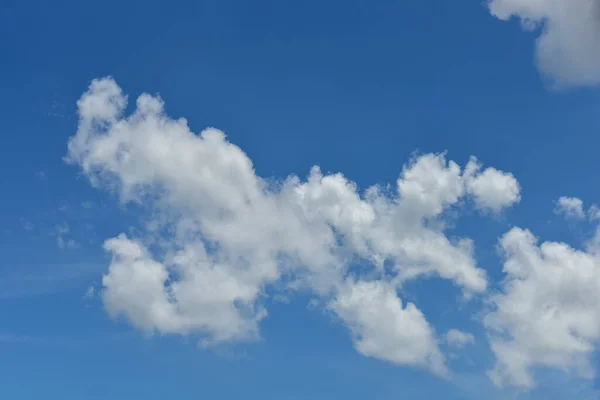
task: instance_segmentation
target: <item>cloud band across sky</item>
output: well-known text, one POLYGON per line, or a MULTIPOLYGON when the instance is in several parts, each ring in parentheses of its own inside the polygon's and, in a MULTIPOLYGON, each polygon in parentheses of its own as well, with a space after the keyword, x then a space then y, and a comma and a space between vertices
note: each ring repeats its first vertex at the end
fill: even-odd
MULTIPOLYGON (((485 215, 497 214, 521 201, 520 185, 512 174, 481 165, 474 156, 463 168, 442 154, 423 154, 406 164, 394 186, 372 186, 361 193, 355 184, 341 174, 325 174, 315 165, 306 180, 293 176, 277 181, 257 177, 247 154, 226 139, 224 132, 210 128, 197 135, 189 130, 186 120, 167 117, 161 98, 144 94, 137 99, 135 112, 124 116, 127 98, 112 78, 94 80, 78 102, 79 124, 77 133, 69 140, 67 161, 79 166, 94 186, 116 192, 124 202, 134 202, 150 210, 147 228, 134 238, 125 234, 105 240, 104 248, 113 258, 103 282, 102 298, 109 315, 123 317, 135 327, 149 333, 197 335, 204 346, 260 338, 259 322, 269 315, 264 302, 270 289, 311 292, 347 326, 357 352, 397 364, 424 367, 441 376, 451 376, 439 334, 416 304, 402 300, 397 292, 408 281, 429 277, 445 279, 459 287, 466 298, 482 295, 496 305, 482 319, 498 362, 490 374, 497 385, 533 386, 532 369, 538 365, 573 370, 586 377, 594 374, 588 359, 599 336, 600 308, 594 293, 600 293, 600 253, 593 243, 583 252, 558 243, 538 244, 530 232, 515 227, 499 241, 505 258, 504 271, 507 278, 499 293, 488 294, 488 277, 474 258, 474 241, 467 237, 457 238, 448 236, 444 216, 449 209, 460 211, 471 206, 485 215), (576 301, 574 287, 583 283, 591 296, 583 303, 576 301), (560 343, 543 337, 543 332, 554 332, 560 343), (515 311, 514 303, 525 301, 524 307, 515 311), (359 273, 352 265, 363 265, 359 273), (572 268, 578 262, 586 268, 572 268)), ((455 350, 475 341, 471 333, 452 330, 445 337, 455 350)))

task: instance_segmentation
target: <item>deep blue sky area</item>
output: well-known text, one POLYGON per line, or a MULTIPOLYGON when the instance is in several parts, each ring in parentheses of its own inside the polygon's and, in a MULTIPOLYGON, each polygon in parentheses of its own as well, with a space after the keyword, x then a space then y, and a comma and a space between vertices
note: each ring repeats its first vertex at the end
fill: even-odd
POLYGON ((2 153, 0 160, 0 234, 3 259, 0 265, 0 397, 14 399, 261 399, 560 399, 581 387, 580 399, 595 398, 595 381, 540 368, 536 373, 538 383, 530 392, 495 387, 485 374, 495 363, 480 316, 486 296, 465 303, 451 282, 430 278, 409 283, 399 294, 418 305, 440 336, 451 327, 473 333, 476 343, 464 349, 465 355, 447 362, 455 376, 444 380, 423 369, 366 357, 353 348, 353 337, 338 319, 319 306, 312 306, 310 293, 296 293, 290 302, 263 298, 270 315, 260 323, 261 340, 200 348, 195 338, 168 334, 144 335, 121 318, 113 319, 105 311, 100 292, 110 259, 101 248, 105 239, 141 228, 145 212, 135 205, 121 204, 115 193, 93 187, 77 166, 65 164, 68 139, 77 132, 77 102, 94 78, 111 76, 129 97, 128 114, 140 93, 160 94, 169 118, 186 118, 191 130, 198 133, 208 126, 218 128, 253 161, 257 176, 279 179, 295 174, 304 179, 315 164, 325 173, 341 172, 362 190, 374 184, 395 184, 404 165, 419 154, 446 152, 446 157, 464 166, 473 154, 485 165, 513 173, 521 188, 521 202, 491 218, 469 211, 452 221, 451 234, 473 237, 477 264, 490 275, 490 291, 498 290, 504 276, 496 245, 498 238, 513 226, 528 228, 543 240, 564 241, 579 248, 595 231, 591 223, 566 221, 553 211, 560 195, 582 198, 586 207, 600 200, 600 192, 593 176, 600 166, 598 144, 600 93, 593 87, 553 89, 535 65, 535 46, 540 30, 524 31, 516 19, 506 22, 492 16, 484 1, 261 1, 228 0, 192 1, 65 1, 3 0, 0 4, 0 94, 2 153))

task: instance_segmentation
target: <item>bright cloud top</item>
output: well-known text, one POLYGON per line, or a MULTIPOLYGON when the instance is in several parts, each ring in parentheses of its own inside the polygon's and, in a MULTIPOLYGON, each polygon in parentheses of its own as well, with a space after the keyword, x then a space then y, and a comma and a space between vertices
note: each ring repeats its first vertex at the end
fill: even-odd
POLYGON ((102 299, 110 315, 124 317, 134 326, 149 333, 198 334, 206 346, 221 342, 256 338, 259 334, 259 322, 268 315, 264 303, 269 288, 277 290, 309 290, 317 296, 347 325, 353 336, 355 348, 362 354, 401 364, 425 367, 440 375, 448 374, 434 329, 414 303, 403 304, 396 291, 409 279, 434 276, 452 281, 467 295, 485 292, 487 285, 486 275, 473 259, 473 242, 467 238, 449 239, 444 232, 443 212, 470 198, 479 209, 498 212, 520 200, 519 185, 512 175, 491 168, 483 169, 474 158, 464 169, 441 154, 424 154, 406 165, 394 187, 372 186, 360 194, 355 184, 340 174, 325 174, 314 166, 305 181, 293 175, 278 183, 257 176, 247 155, 216 129, 205 129, 199 136, 190 131, 184 119, 173 120, 165 114, 162 99, 145 94, 138 97, 135 111, 129 116, 122 115, 128 100, 112 78, 94 80, 79 101, 79 128, 69 142, 67 161, 79 165, 93 185, 116 191, 124 202, 134 202, 152 210, 147 229, 136 238, 123 234, 106 240, 104 247, 113 259, 103 282, 102 299), (360 272, 351 266, 361 264, 360 272))
POLYGON ((508 275, 503 284, 501 293, 492 296, 494 310, 485 317, 484 323, 491 333, 491 346, 497 358, 497 364, 489 374, 497 385, 509 384, 529 388, 534 385, 533 368, 538 367, 549 367, 571 372, 589 378, 595 376, 591 361, 595 344, 600 338, 600 230, 582 251, 563 243, 551 242, 537 243, 537 238, 528 230, 513 228, 501 238, 500 243, 505 259, 503 271, 508 275))
MULTIPOLYGON (((484 169, 474 157, 462 168, 442 154, 425 154, 405 165, 395 186, 373 186, 362 192, 341 174, 326 174, 314 166, 305 181, 293 175, 279 182, 258 177, 248 156, 216 129, 206 129, 199 136, 190 131, 184 119, 175 120, 166 116, 160 98, 144 94, 138 98, 136 110, 129 116, 122 115, 128 100, 112 78, 95 80, 79 101, 79 129, 69 142, 68 161, 80 166, 93 185, 116 191, 124 202, 133 202, 150 210, 146 229, 136 237, 121 234, 105 241, 104 247, 113 257, 101 293, 106 309, 113 317, 123 317, 138 329, 151 333, 198 335, 204 347, 227 341, 251 340, 259 337, 259 322, 267 316, 265 300, 270 292, 300 290, 312 292, 349 329, 357 352, 400 365, 421 366, 443 377, 449 374, 436 331, 416 304, 402 301, 396 292, 409 280, 433 276, 454 282, 466 296, 484 293, 488 285, 485 272, 475 264, 471 239, 447 237, 443 215, 450 208, 460 209, 473 202, 478 210, 496 213, 520 201, 520 187, 513 175, 491 168, 484 169)), ((515 227, 500 239, 506 277, 497 293, 488 295, 493 307, 483 316, 497 364, 489 373, 496 384, 533 387, 535 367, 551 367, 589 377, 594 374, 590 359, 600 335, 600 235, 596 235, 582 251, 554 241, 540 244, 530 231, 515 227)), ((475 343, 473 335, 453 329, 442 340, 453 350, 475 343)), ((580 218, 584 213, 581 199, 563 197, 557 202, 559 211, 580 218)), ((593 220, 598 209, 594 205, 588 213, 593 220)))
POLYGON ((513 17, 519 18, 527 30, 541 27, 542 32, 537 40, 536 49, 536 61, 542 73, 559 85, 575 86, 596 85, 600 83, 600 1, 596 0, 488 0, 490 10, 493 15, 503 20, 507 20, 513 17))
POLYGON ((512 174, 503 172, 491 167, 486 169, 481 173, 479 173, 481 166, 473 156, 465 168, 464 178, 467 190, 474 198, 477 205, 480 209, 487 210, 497 213, 503 209, 521 201, 519 184, 512 174))

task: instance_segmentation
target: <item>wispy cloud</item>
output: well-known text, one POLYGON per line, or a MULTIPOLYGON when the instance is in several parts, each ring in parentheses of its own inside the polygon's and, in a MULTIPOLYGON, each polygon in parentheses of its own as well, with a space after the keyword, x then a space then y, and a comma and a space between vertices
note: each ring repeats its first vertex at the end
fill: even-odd
POLYGON ((53 101, 53 102, 48 111, 45 113, 47 117, 53 117, 62 119, 69 118, 70 116, 64 104, 58 101, 53 101))
POLYGON ((69 248, 73 248, 77 247, 77 242, 74 240, 67 237, 70 232, 70 228, 68 224, 64 223, 56 227, 56 231, 52 234, 57 236, 57 243, 58 247, 62 249, 69 248))
POLYGON ((0 346, 5 345, 27 345, 44 346, 68 348, 84 347, 106 343, 130 340, 138 335, 133 331, 124 331, 122 332, 109 332, 99 333, 88 336, 37 336, 25 334, 4 333, 0 332, 0 346))
POLYGON ((0 344, 42 344, 46 342, 45 338, 35 337, 27 335, 23 335, 8 333, 0 333, 0 344))
POLYGON ((104 265, 98 264, 70 263, 72 264, 28 265, 17 265, 0 268, 0 300, 11 300, 52 295, 61 292, 81 287, 89 286, 91 282, 102 274, 104 265))
POLYGON ((24 230, 29 232, 33 230, 34 226, 32 222, 26 219, 21 219, 21 224, 24 230))
POLYGON ((94 298, 96 294, 96 290, 94 286, 89 286, 84 295, 84 300, 89 300, 94 298))

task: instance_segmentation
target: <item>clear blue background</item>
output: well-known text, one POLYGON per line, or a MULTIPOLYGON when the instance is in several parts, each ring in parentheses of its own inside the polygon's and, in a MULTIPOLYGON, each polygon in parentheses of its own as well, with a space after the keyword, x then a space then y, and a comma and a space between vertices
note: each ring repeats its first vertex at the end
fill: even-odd
MULTIPOLYGON (((506 398, 507 394, 492 388, 482 372, 493 364, 483 331, 470 310, 457 310, 446 295, 455 293, 448 283, 416 284, 408 290, 439 330, 456 325, 476 333, 478 344, 452 366, 459 376, 452 382, 444 382, 424 371, 397 367, 356 354, 346 331, 319 310, 307 308, 308 299, 297 298, 290 304, 270 304, 268 317, 262 325, 263 342, 205 351, 174 337, 146 339, 123 324, 109 319, 97 298, 83 299, 89 285, 98 285, 108 262, 100 247, 103 240, 136 224, 136 215, 120 207, 110 195, 93 190, 74 168, 63 164, 67 140, 76 130, 75 102, 93 78, 112 75, 132 99, 143 92, 161 93, 171 117, 186 117, 196 132, 209 125, 221 129, 254 160, 258 175, 281 177, 294 173, 304 177, 314 163, 331 172, 342 172, 361 186, 394 181, 412 152, 448 151, 448 157, 462 164, 473 154, 487 164, 514 173, 522 186, 523 201, 502 218, 484 224, 475 215, 463 218, 457 232, 475 237, 479 263, 498 280, 501 266, 492 246, 511 224, 530 228, 545 239, 578 243, 589 234, 589 227, 573 227, 553 216, 554 201, 561 195, 577 196, 589 202, 600 201, 594 173, 600 165, 597 155, 600 96, 594 89, 555 93, 543 86, 533 63, 534 34, 522 32, 517 22, 505 23, 491 17, 482 1, 230 1, 61 1, 3 0, 0 4, 0 97, 2 150, 0 160, 0 397, 14 399, 318 399, 453 399, 506 398), (71 230, 63 236, 79 244, 73 249, 57 247, 57 228, 67 223, 71 230)), ((521 398, 558 399, 573 395, 577 382, 564 382, 548 374, 537 390, 521 398)))

